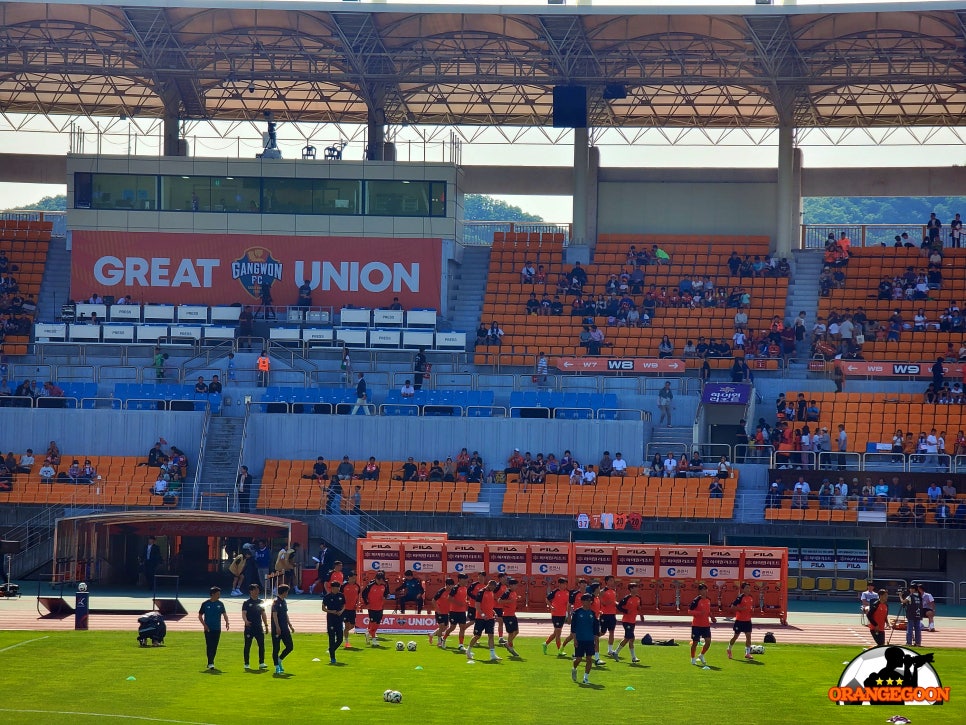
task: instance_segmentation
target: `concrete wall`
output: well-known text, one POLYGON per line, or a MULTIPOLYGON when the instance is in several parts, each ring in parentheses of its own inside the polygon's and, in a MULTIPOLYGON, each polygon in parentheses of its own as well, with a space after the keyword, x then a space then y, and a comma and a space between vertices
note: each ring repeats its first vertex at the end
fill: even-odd
POLYGON ((265 459, 289 458, 310 460, 321 454, 328 460, 340 459, 344 454, 357 461, 373 455, 382 460, 403 460, 409 456, 422 460, 455 456, 464 445, 470 451, 479 450, 487 468, 502 468, 515 446, 524 451, 561 454, 569 448, 579 460, 596 464, 604 450, 622 453, 630 465, 641 465, 643 456, 644 423, 640 421, 579 421, 448 418, 397 418, 353 416, 304 416, 258 413, 250 418, 244 456, 254 475, 261 475, 265 459))
POLYGON ((3 454, 11 450, 19 457, 28 447, 33 449, 36 457, 41 460, 49 442, 55 439, 63 455, 95 455, 144 456, 160 436, 185 451, 191 460, 197 457, 203 428, 204 414, 200 412, 153 412, 98 410, 64 410, 0 408, 0 428, 3 432, 3 454))

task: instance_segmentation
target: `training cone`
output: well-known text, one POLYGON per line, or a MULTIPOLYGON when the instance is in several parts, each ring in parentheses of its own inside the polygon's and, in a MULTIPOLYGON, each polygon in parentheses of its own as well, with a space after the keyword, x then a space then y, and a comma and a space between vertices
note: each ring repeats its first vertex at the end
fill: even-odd
POLYGON ((423 667, 421 666, 417 666, 416 665, 415 670, 423 670, 423 667))
POLYGON ((310 661, 315 662, 319 662, 321 661, 320 658, 314 658, 310 661))
POLYGON ((625 691, 635 691, 635 688, 631 686, 627 686, 625 689, 625 691))
POLYGON ((128 681, 136 681, 136 678, 133 676, 129 676, 125 679, 128 681))
POLYGON ((339 709, 342 711, 348 711, 351 709, 347 706, 343 706, 339 709))

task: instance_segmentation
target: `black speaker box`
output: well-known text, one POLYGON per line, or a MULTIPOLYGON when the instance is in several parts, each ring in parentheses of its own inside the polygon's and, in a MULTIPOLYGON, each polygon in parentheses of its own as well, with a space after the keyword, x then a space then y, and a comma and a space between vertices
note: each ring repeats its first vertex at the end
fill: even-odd
POLYGON ((586 128, 588 112, 587 107, 587 88, 583 86, 554 86, 553 91, 553 128, 586 128))

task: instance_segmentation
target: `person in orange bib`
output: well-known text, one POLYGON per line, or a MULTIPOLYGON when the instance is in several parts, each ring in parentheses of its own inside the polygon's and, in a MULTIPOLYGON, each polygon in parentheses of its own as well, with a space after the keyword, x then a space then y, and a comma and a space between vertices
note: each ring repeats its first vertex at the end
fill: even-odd
POLYGON ((506 646, 509 653, 512 657, 519 657, 513 646, 515 639, 519 632, 519 623, 516 615, 519 595, 516 589, 519 581, 510 577, 507 581, 506 589, 499 599, 499 604, 501 605, 502 619, 507 635, 507 639, 506 646))
POLYGON ((356 580, 356 574, 350 570, 347 576, 347 580, 345 584, 342 588, 342 593, 345 599, 345 608, 342 615, 344 627, 343 647, 350 650, 349 635, 356 625, 357 608, 360 600, 360 588, 356 580))
POLYGON ((548 589, 547 600, 553 627, 553 631, 543 644, 543 653, 547 654, 548 645, 554 640, 557 648, 557 655, 561 656, 561 634, 569 614, 570 594, 566 587, 568 580, 564 577, 559 577, 557 581, 558 586, 554 589, 548 589))
POLYGON ((434 637, 438 637, 437 644, 440 648, 444 648, 444 635, 449 625, 450 603, 449 592, 455 585, 455 581, 451 578, 447 576, 443 586, 434 594, 432 598, 435 608, 435 619, 437 626, 436 630, 432 633, 428 635, 429 645, 433 644, 434 637))
POLYGON ((497 587, 496 581, 490 579, 477 593, 475 597, 478 603, 474 626, 474 634, 466 650, 467 661, 472 661, 474 657, 472 650, 485 633, 487 636, 487 643, 490 654, 489 662, 498 662, 502 659, 496 654, 494 639, 495 611, 495 598, 494 593, 497 587))
POLYGON ((698 594, 688 607, 692 615, 691 638, 691 665, 707 666, 704 656, 710 647, 711 643, 711 624, 716 623, 716 618, 711 615, 711 602, 707 594, 708 589, 706 584, 700 583, 698 587, 698 594), (697 643, 703 640, 703 646, 700 654, 695 658, 697 643))
POLYGON ((754 599, 751 593, 751 585, 745 581, 741 586, 739 595, 733 603, 735 611, 735 620, 733 626, 733 634, 727 649, 728 658, 732 660, 732 647, 742 633, 745 637, 745 659, 753 659, 751 652, 752 614, 754 606, 754 599))
POLYGON ((635 664, 641 661, 635 655, 635 626, 639 616, 642 623, 645 617, 640 613, 641 599, 638 594, 638 582, 629 582, 628 587, 628 594, 620 600, 617 606, 618 611, 622 612, 621 620, 624 632, 624 636, 611 656, 616 661, 620 661, 619 655, 620 651, 624 646, 628 646, 632 658, 630 663, 635 664))
POLYGON ((377 632, 383 616, 385 601, 389 594, 389 589, 384 572, 380 571, 375 574, 375 579, 362 590, 362 598, 368 609, 369 622, 366 635, 366 643, 374 646, 378 646, 377 632))
POLYGON ((467 627, 468 589, 468 575, 461 573, 457 576, 457 584, 449 589, 449 627, 442 636, 439 646, 445 649, 445 640, 458 626, 459 630, 459 644, 458 651, 465 652, 464 640, 467 627))

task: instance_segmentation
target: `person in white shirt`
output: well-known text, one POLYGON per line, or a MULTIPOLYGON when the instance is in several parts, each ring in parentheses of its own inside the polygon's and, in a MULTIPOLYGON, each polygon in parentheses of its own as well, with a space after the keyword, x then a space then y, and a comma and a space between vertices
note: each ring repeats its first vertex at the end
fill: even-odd
POLYGON ((667 456, 664 461, 663 464, 664 477, 674 478, 676 475, 678 464, 672 452, 668 452, 667 456))
POLYGON ((165 475, 161 474, 158 477, 151 490, 151 494, 163 496, 166 492, 168 487, 168 481, 165 475))
POLYGON ((575 466, 571 472, 569 481, 570 485, 582 485, 584 472, 579 466, 575 466))
POLYGON ((592 464, 588 464, 584 473, 583 473, 581 485, 587 485, 594 486, 596 485, 597 475, 592 464))
POLYGON ((626 460, 622 458, 622 453, 617 452, 612 464, 613 470, 613 475, 622 477, 626 475, 627 469, 627 465, 626 460))
POLYGON ((400 393, 403 398, 412 398, 415 394, 415 390, 412 384, 411 380, 407 379, 401 389, 400 393))
POLYGON ((536 271, 531 261, 526 261, 523 268, 521 270, 521 283, 528 284, 533 284, 536 275, 536 271))
POLYGON ((55 469, 53 467, 49 462, 47 462, 40 468, 39 474, 43 483, 51 483, 56 473, 55 469))
POLYGON ((922 615, 923 619, 927 619, 929 623, 928 627, 928 631, 935 632, 934 622, 935 612, 935 598, 929 593, 925 591, 923 584, 919 583, 917 587, 922 604, 922 615))
POLYGON ((936 433, 936 429, 932 428, 926 439, 925 447, 926 459, 926 465, 931 466, 938 466, 938 439, 936 433))
POLYGON ((28 448, 24 454, 20 458, 16 471, 22 473, 30 473, 35 462, 32 449, 28 448))
POLYGON ((863 613, 867 612, 872 603, 879 600, 879 596, 875 589, 874 582, 870 581, 867 581, 867 587, 866 591, 862 592, 860 596, 860 605, 863 613))

